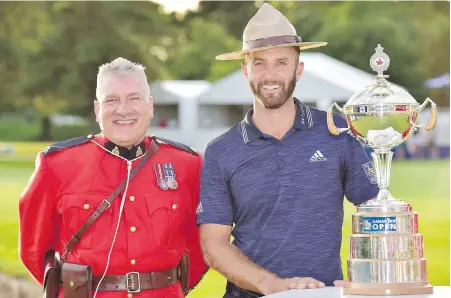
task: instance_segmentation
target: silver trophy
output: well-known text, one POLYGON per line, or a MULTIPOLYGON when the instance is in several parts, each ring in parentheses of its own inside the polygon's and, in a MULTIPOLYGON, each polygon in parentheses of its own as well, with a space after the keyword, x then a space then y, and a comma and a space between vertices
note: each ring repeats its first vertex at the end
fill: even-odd
POLYGON ((371 149, 374 163, 374 169, 368 166, 367 170, 375 174, 379 188, 378 196, 360 205, 352 218, 352 235, 350 239, 350 257, 347 262, 350 287, 344 288, 344 294, 372 295, 432 294, 432 286, 428 283, 426 259, 424 258, 423 237, 418 230, 418 215, 408 203, 395 199, 389 191, 390 173, 393 153, 391 149, 403 142, 419 128, 431 130, 435 127, 437 119, 437 106, 431 99, 427 98, 420 106, 411 95, 401 88, 386 82, 387 75, 382 74, 388 69, 390 59, 384 52, 382 47, 378 45, 370 61, 371 68, 377 73, 373 84, 352 96, 342 109, 334 102, 327 111, 327 122, 330 133, 337 135, 345 131, 371 149), (332 110, 334 106, 345 116, 348 128, 337 128, 334 123, 332 110), (416 124, 418 113, 425 108, 428 102, 431 103, 431 117, 427 124, 416 124))

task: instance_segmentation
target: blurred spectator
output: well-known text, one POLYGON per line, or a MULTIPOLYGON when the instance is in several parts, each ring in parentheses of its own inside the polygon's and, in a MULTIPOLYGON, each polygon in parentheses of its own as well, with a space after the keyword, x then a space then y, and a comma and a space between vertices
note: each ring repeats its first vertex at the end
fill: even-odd
POLYGON ((410 159, 412 158, 412 154, 410 152, 406 143, 407 142, 403 142, 403 143, 394 148, 393 147, 394 155, 393 159, 410 159))
POLYGON ((432 158, 434 159, 439 157, 439 154, 437 146, 435 143, 435 135, 434 130, 430 131, 426 131, 425 129, 418 129, 411 137, 406 140, 406 144, 408 149, 411 153, 413 158, 432 158))

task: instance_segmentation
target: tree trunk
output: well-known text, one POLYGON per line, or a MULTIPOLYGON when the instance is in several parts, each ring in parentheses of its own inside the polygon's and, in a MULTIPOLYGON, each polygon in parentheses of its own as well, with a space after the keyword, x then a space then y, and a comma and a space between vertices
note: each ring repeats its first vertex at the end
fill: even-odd
POLYGON ((47 116, 42 116, 40 121, 41 123, 41 133, 39 139, 41 141, 50 141, 51 139, 51 127, 50 118, 47 116))

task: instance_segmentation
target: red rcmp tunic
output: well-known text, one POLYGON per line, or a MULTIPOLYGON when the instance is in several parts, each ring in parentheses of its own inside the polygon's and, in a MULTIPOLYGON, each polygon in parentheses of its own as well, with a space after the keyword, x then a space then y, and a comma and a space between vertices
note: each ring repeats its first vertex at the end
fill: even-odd
MULTIPOLYGON (((159 271, 176 267, 185 251, 190 255, 190 289, 200 281, 207 268, 201 255, 199 233, 196 223, 196 209, 199 198, 199 188, 202 157, 177 143, 158 141, 160 148, 156 153, 112 203, 111 207, 101 215, 87 231, 79 242, 66 258, 67 262, 91 265, 95 276, 102 276, 106 268, 108 255, 112 245, 118 221, 121 202, 125 192, 125 201, 119 226, 106 275, 124 275, 129 272, 145 273, 159 271), (178 185, 176 189, 163 190, 158 186, 154 165, 162 167, 168 164, 172 164, 178 185)), ((36 159, 36 167, 19 201, 20 231, 19 251, 22 262, 35 279, 42 285, 44 272, 43 263, 46 251, 53 249, 62 255, 69 240, 97 207, 127 176, 127 160, 106 151, 104 145, 113 144, 100 134, 92 138, 78 138, 58 143, 52 146, 49 151, 40 152, 36 159)), ((144 290, 132 296, 147 298, 159 297, 174 298, 184 297, 179 281, 171 286, 154 290, 144 290)), ((96 297, 106 297, 110 298, 131 297, 125 290, 116 292, 98 292, 96 297)), ((146 150, 154 139, 147 137, 140 146, 146 150)), ((140 148, 139 156, 132 161, 132 168, 136 167, 142 157, 140 148)))

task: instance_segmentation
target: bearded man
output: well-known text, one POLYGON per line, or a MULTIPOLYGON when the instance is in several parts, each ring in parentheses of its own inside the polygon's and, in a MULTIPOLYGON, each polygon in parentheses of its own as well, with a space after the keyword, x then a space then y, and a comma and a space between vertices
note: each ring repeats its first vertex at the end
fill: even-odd
MULTIPOLYGON (((197 222, 200 226, 201 246, 206 263, 226 277, 228 281, 224 297, 257 297, 291 289, 314 288, 329 286, 346 286, 342 273, 340 253, 342 234, 344 196, 356 206, 376 196, 378 191, 369 159, 361 145, 348 134, 332 135, 327 128, 326 113, 309 107, 292 96, 295 86, 303 71, 302 50, 326 45, 326 42, 303 42, 285 16, 265 2, 243 31, 243 50, 217 56, 217 60, 245 59, 241 68, 253 94, 253 106, 242 121, 210 143, 206 149, 201 179, 200 202, 197 212, 197 222), (234 237, 233 243, 229 242, 230 236, 234 237)), ((345 127, 344 120, 335 114, 334 121, 345 127)))

